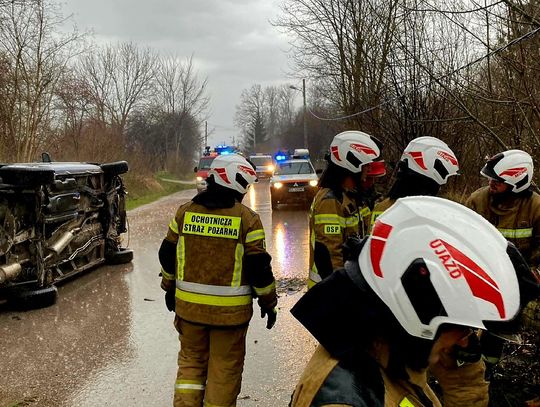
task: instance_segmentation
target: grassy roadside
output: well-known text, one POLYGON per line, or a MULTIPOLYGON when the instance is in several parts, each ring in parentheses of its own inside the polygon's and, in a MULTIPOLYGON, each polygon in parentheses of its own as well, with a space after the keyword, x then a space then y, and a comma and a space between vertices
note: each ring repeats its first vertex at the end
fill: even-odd
POLYGON ((178 180, 178 178, 172 174, 164 172, 160 172, 151 176, 129 173, 123 178, 128 192, 126 203, 126 209, 130 210, 145 204, 150 203, 164 196, 183 190, 195 188, 195 181, 191 184, 176 183, 169 181, 164 181, 164 179, 171 180, 178 180))

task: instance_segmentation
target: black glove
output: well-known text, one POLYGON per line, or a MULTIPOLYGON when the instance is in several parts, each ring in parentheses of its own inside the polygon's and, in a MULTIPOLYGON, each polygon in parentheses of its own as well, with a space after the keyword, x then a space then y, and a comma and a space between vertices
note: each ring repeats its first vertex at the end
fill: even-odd
POLYGON ((165 296, 165 302, 166 306, 169 311, 174 312, 175 310, 176 301, 175 300, 175 291, 173 290, 171 291, 166 291, 165 296))
POLYGON ((277 317, 277 309, 275 308, 269 309, 261 308, 261 318, 263 318, 267 315, 268 316, 266 326, 267 329, 272 329, 276 321, 277 317))

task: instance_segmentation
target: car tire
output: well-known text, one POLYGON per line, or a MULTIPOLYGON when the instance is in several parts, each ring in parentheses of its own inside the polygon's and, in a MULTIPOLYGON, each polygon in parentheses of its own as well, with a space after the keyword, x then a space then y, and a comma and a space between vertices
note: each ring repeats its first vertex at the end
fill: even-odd
POLYGON ((44 168, 30 168, 28 169, 12 168, 8 166, 4 168, 0 168, 0 177, 3 183, 19 186, 34 187, 41 185, 50 184, 54 182, 55 174, 53 170, 44 168))
POLYGON ((100 164, 100 167, 106 175, 119 175, 127 172, 128 170, 128 163, 125 161, 120 161, 116 162, 100 164))
POLYGON ((30 289, 20 289, 15 291, 10 294, 9 299, 17 308, 24 309, 33 309, 44 308, 55 304, 58 295, 57 288, 53 285, 51 285, 46 287, 30 289))
POLYGON ((106 263, 112 265, 125 264, 131 262, 133 259, 133 250, 129 249, 123 249, 123 248, 116 251, 112 251, 106 254, 105 259, 106 257, 106 263))

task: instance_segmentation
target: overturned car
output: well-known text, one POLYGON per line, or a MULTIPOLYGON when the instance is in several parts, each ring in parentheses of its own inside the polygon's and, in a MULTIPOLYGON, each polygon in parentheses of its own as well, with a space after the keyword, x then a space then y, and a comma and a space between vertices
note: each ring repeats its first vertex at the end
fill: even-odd
POLYGON ((126 232, 125 189, 120 175, 128 171, 128 165, 125 161, 102 164, 63 162, 51 162, 45 154, 44 162, 0 165, 0 299, 11 301, 28 308, 47 306, 55 302, 57 294, 55 284, 76 274, 105 262, 116 264, 131 262, 133 252, 121 246, 121 234, 126 232))

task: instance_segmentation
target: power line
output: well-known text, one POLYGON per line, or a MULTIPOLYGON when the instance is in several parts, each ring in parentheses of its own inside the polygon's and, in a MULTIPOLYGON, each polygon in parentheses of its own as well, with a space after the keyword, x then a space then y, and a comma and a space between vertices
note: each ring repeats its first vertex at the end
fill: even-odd
MULTIPOLYGON (((446 74, 434 79, 437 82, 447 78, 482 61, 491 56, 497 54, 518 43, 535 35, 540 31, 540 27, 539 27, 517 38, 498 48, 493 50, 486 54, 446 74)), ((389 99, 379 104, 358 112, 349 115, 333 118, 324 118, 317 115, 308 107, 309 113, 318 120, 327 121, 337 121, 346 119, 370 112, 398 99, 404 95, 400 95, 389 99)), ((423 84, 414 90, 418 90, 429 86, 429 84, 423 84)), ((412 93, 412 91, 406 92, 404 94, 412 93)))
MULTIPOLYGON (((489 5, 479 7, 475 9, 463 10, 442 10, 434 8, 419 9, 415 8, 411 8, 404 6, 403 7, 405 10, 415 12, 435 12, 443 14, 467 14, 487 10, 495 6, 505 2, 504 0, 501 0, 489 5)), ((430 5, 427 2, 425 3, 430 5)))

